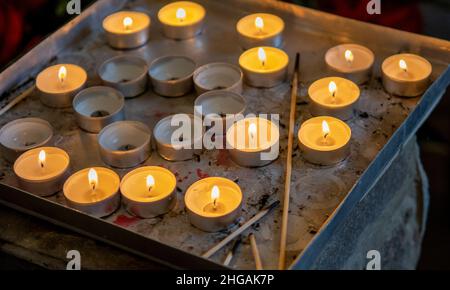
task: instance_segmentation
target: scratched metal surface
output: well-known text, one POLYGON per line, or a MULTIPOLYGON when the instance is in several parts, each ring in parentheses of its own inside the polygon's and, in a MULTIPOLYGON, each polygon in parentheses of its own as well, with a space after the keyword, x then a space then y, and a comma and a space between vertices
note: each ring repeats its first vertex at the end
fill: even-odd
MULTIPOLYGON (((352 41, 364 44, 375 52, 376 60, 373 79, 361 88, 361 98, 353 119, 348 122, 353 133, 351 155, 344 162, 332 167, 319 167, 303 162, 295 141, 288 239, 288 261, 293 261, 310 243, 321 227, 349 193, 389 139, 420 102, 420 98, 405 99, 389 96, 382 88, 379 76, 379 65, 386 56, 401 51, 411 51, 427 57, 433 64, 433 81, 442 74, 449 62, 449 42, 368 25, 335 16, 272 1, 199 1, 207 10, 207 17, 203 34, 188 41, 175 41, 164 38, 155 14, 167 1, 128 1, 129 8, 145 10, 152 17, 151 41, 137 50, 123 51, 114 50, 106 45, 105 36, 100 29, 102 17, 110 10, 119 9, 124 1, 114 0, 102 0, 92 7, 84 18, 66 26, 43 46, 36 48, 34 54, 40 53, 42 58, 28 57, 36 65, 25 70, 17 63, 0 75, 0 92, 5 103, 18 90, 13 85, 29 83, 42 68, 53 63, 67 62, 81 65, 89 72, 88 86, 101 84, 95 70, 106 59, 121 54, 140 55, 149 63, 156 58, 168 54, 182 54, 193 58, 199 66, 211 62, 223 61, 236 64, 242 51, 237 45, 235 24, 240 17, 253 12, 264 11, 280 15, 287 23, 283 47, 292 59, 298 50, 302 55, 297 125, 310 117, 306 95, 308 86, 316 79, 330 75, 326 72, 323 56, 328 48, 339 43, 352 41), (385 41, 380 45, 381 35, 385 41), (49 46, 50 41, 58 45, 49 46), (18 78, 14 71, 20 72, 18 78)), ((178 178, 178 204, 173 211, 162 217, 151 219, 133 218, 121 209, 105 220, 168 245, 199 255, 225 237, 229 232, 205 233, 189 225, 183 202, 183 193, 192 182, 207 176, 223 176, 237 181, 245 195, 242 218, 247 219, 257 212, 265 203, 282 197, 289 98, 289 83, 271 89, 261 90, 245 86, 243 94, 248 104, 246 113, 277 113, 281 115, 280 158, 267 167, 256 169, 241 168, 231 162, 225 150, 206 151, 197 160, 181 162, 166 162, 155 151, 143 165, 159 165, 171 169, 178 178)), ((55 145, 66 150, 71 157, 73 170, 99 165, 105 166, 99 157, 96 135, 84 132, 77 127, 72 109, 52 110, 41 105, 36 95, 32 95, 1 118, 0 126, 19 117, 34 116, 48 120, 55 128, 55 145)), ((150 90, 140 96, 126 101, 126 119, 142 121, 151 128, 164 116, 175 113, 193 113, 194 92, 181 98, 166 98, 158 96, 150 90)), ((254 228, 265 268, 275 268, 277 264, 281 211, 275 211, 254 228)), ((232 266, 239 269, 253 269, 254 265, 248 242, 239 249, 232 266)), ((1 159, 2 182, 11 186, 17 185, 11 166, 1 159)), ((64 199, 60 193, 48 199, 64 204, 64 199)), ((227 247, 211 259, 220 263, 227 247)), ((130 170, 115 170, 122 176, 130 170)), ((433 107, 428 106, 424 115, 433 107)))

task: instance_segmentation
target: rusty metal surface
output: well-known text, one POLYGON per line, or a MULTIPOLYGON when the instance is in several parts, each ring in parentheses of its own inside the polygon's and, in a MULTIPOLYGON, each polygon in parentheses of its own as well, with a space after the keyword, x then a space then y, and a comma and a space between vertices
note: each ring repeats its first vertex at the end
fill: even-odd
MULTIPOLYGON (((292 58, 298 50, 302 55, 297 125, 310 117, 306 95, 308 86, 317 79, 328 75, 323 55, 330 46, 345 42, 358 42, 371 48, 376 56, 374 75, 368 84, 362 86, 361 98, 354 118, 348 122, 353 132, 351 156, 343 162, 333 167, 317 167, 304 162, 295 143, 288 242, 288 262, 303 254, 292 266, 309 268, 333 231, 371 187, 393 159, 404 142, 411 137, 436 104, 450 81, 449 72, 444 73, 450 60, 450 42, 366 24, 332 15, 269 0, 225 1, 198 1, 208 10, 204 33, 192 40, 176 41, 165 38, 155 13, 169 1, 131 1, 124 5, 146 11, 152 18, 150 42, 136 50, 118 51, 107 46, 105 36, 101 29, 101 21, 104 16, 121 7, 127 1, 103 0, 93 5, 79 17, 55 33, 0 75, 0 102, 5 102, 30 83, 38 72, 49 64, 67 62, 83 66, 88 71, 88 86, 101 83, 95 71, 104 60, 117 55, 137 55, 149 62, 163 55, 185 55, 195 60, 198 66, 212 62, 227 62, 236 64, 242 51, 237 45, 236 22, 246 14, 263 11, 280 15, 288 24, 285 33, 283 48, 292 58), (400 51, 407 51, 425 56, 433 65, 433 80, 440 78, 422 98, 403 99, 390 96, 382 89, 379 69, 381 61, 386 57, 400 51)), ((289 83, 263 90, 244 86, 243 94, 248 104, 246 113, 277 113, 281 114, 280 158, 267 167, 255 169, 240 168, 231 162, 225 150, 206 151, 195 161, 173 162, 164 161, 155 151, 143 165, 161 165, 173 171, 178 179, 178 203, 173 211, 162 217, 151 219, 140 219, 129 216, 122 208, 105 220, 116 227, 121 227, 150 239, 194 255, 199 255, 226 236, 228 232, 204 233, 189 224, 183 202, 183 195, 188 186, 200 178, 208 176, 223 176, 237 181, 245 195, 242 217, 247 220, 266 203, 276 199, 281 199, 284 169, 287 123, 289 111, 289 83)), ((73 162, 73 170, 94 166, 105 166, 100 158, 95 134, 86 133, 77 127, 72 109, 54 110, 42 106, 35 93, 1 118, 0 126, 19 117, 31 116, 47 119, 55 128, 55 144, 68 152, 73 162)), ((151 129, 161 118, 174 113, 193 113, 195 93, 179 98, 165 98, 157 95, 150 89, 140 97, 126 100, 125 111, 127 119, 145 122, 151 129)), ((277 264, 281 213, 277 211, 254 228, 265 268, 275 268, 277 264)), ((231 266, 240 269, 254 268, 251 251, 242 249, 231 266)), ((2 183, 12 187, 18 185, 10 166, 1 158, 2 183)), ((65 204, 62 193, 50 198, 49 208, 65 204)), ((0 198, 14 204, 14 197, 8 195, 7 190, 0 190, 0 198)), ((220 263, 225 253, 226 248, 211 259, 220 263)), ((121 177, 130 170, 115 170, 121 177)), ((81 214, 74 212, 72 218, 79 218, 81 214)))

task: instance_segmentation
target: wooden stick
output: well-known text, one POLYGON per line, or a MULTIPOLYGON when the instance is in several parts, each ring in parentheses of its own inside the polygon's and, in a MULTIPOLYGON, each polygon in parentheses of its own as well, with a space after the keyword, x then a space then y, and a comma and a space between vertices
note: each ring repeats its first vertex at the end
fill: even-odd
POLYGON ((252 232, 249 236, 251 246, 254 259, 255 260, 256 270, 263 270, 263 267, 259 251, 254 234, 252 232))
POLYGON ((291 85, 291 92, 290 113, 288 139, 287 155, 285 181, 285 189, 283 201, 282 223, 281 228, 280 246, 279 259, 279 269, 282 270, 285 268, 286 246, 287 235, 288 217, 290 198, 291 170, 292 172, 292 160, 293 134, 295 123, 296 104, 297 96, 299 73, 300 58, 300 54, 297 52, 295 63, 294 72, 291 85))
POLYGON ((231 241, 243 232, 256 222, 266 215, 274 208, 279 205, 279 201, 276 201, 271 204, 262 210, 245 223, 235 231, 228 236, 216 245, 202 255, 202 257, 207 258, 211 257, 214 254, 231 241))
POLYGON ((1 109, 0 110, 0 117, 21 101, 31 94, 35 88, 35 85, 33 85, 31 86, 19 95, 10 101, 6 106, 1 109))
POLYGON ((231 249, 228 253, 225 259, 224 260, 223 265, 228 266, 231 262, 235 254, 237 249, 239 246, 241 242, 241 237, 238 237, 235 241, 231 249))

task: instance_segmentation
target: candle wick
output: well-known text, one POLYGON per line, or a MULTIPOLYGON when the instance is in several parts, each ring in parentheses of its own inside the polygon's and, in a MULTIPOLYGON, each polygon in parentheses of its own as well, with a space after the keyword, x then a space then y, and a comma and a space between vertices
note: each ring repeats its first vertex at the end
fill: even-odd
POLYGON ((96 187, 96 185, 93 181, 93 183, 91 183, 92 190, 95 191, 96 187))
POLYGON ((41 168, 44 168, 44 164, 41 160, 40 164, 41 168))
POLYGON ((216 210, 217 206, 217 199, 214 199, 213 202, 213 209, 216 210))
POLYGON ((149 192, 152 190, 153 186, 149 186, 148 189, 149 192))

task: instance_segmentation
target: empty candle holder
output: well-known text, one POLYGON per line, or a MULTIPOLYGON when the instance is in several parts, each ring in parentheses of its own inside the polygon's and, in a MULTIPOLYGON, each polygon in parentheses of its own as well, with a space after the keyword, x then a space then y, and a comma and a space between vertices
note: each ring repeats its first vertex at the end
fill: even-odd
POLYGON ((241 94, 242 92, 243 78, 243 74, 240 68, 234 65, 226 63, 212 63, 201 66, 195 70, 193 77, 194 83, 196 91, 199 95, 208 91, 215 90, 226 90, 241 94))
POLYGON ((100 66, 98 73, 104 84, 120 91, 126 98, 135 97, 145 92, 147 85, 147 73, 148 67, 146 61, 140 57, 125 55, 121 56, 117 56, 107 60, 100 66))
POLYGON ((64 150, 54 147, 39 147, 27 151, 18 157, 14 163, 13 169, 18 179, 18 183, 21 188, 29 192, 39 196, 49 196, 54 194, 61 190, 63 187, 64 182, 70 173, 70 157, 64 150))
POLYGON ((219 90, 217 91, 209 91, 197 97, 194 103, 196 115, 201 116, 204 120, 204 124, 206 124, 206 130, 220 122, 222 123, 223 135, 225 135, 227 130, 232 124, 234 119, 234 115, 243 114, 246 108, 246 101, 241 95, 230 91, 219 90))
POLYGON ((0 150, 4 158, 9 162, 13 162, 24 152, 31 149, 48 145, 51 141, 53 136, 53 130, 50 124, 45 120, 38 118, 22 118, 9 122, 0 129, 0 150))
POLYGON ((196 67, 196 63, 190 58, 183 56, 164 56, 153 61, 150 66, 149 73, 148 71, 153 87, 153 89, 157 94, 168 97, 177 97, 185 95, 193 89, 193 81, 192 77, 196 67))
POLYGON ((151 139, 151 131, 145 124, 135 121, 118 121, 107 126, 101 130, 98 136, 98 142, 100 149, 100 153, 101 157, 105 163, 118 168, 128 168, 133 167, 145 161, 150 155, 151 151, 151 147, 150 143, 151 139))
POLYGON ((153 130, 153 133, 159 155, 165 159, 171 161, 183 161, 192 159, 197 155, 201 154, 202 150, 203 127, 201 119, 190 114, 180 114, 168 116, 162 119, 158 122, 153 130), (176 131, 179 131, 182 124, 189 124, 189 135, 174 135, 176 131), (200 128, 198 132, 195 129, 200 128))
POLYGON ((118 90, 108 87, 98 86, 96 87, 91 87, 82 91, 74 98, 73 105, 77 122, 80 128, 88 132, 97 133, 106 126, 114 122, 122 120, 125 118, 124 107, 124 97, 118 90))
POLYGON ((104 217, 113 213, 120 205, 120 195, 119 191, 120 179, 116 173, 110 169, 102 167, 94 167, 80 170, 69 177, 64 184, 63 189, 64 196, 66 200, 66 204, 70 207, 79 211, 98 217, 104 217))
POLYGON ((152 218, 169 212, 176 205, 176 177, 172 172, 162 167, 154 166, 146 166, 135 169, 124 176, 120 185, 120 189, 122 196, 122 201, 127 211, 136 216, 143 218, 152 218))

